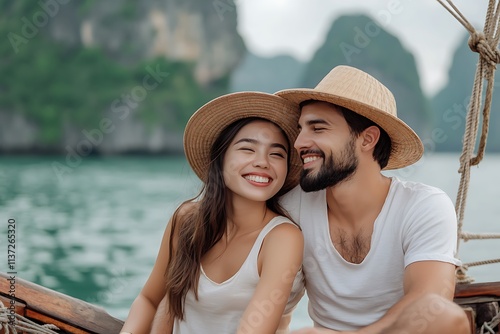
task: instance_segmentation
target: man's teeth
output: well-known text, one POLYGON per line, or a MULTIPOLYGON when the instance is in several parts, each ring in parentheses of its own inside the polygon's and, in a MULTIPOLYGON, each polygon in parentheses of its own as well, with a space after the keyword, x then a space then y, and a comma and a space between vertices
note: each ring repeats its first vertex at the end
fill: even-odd
POLYGON ((303 160, 304 163, 307 163, 320 159, 320 157, 314 156, 312 157, 305 157, 303 160))
POLYGON ((246 178, 247 180, 259 183, 269 183, 269 178, 261 176, 252 175, 249 175, 245 176, 245 180, 246 178))

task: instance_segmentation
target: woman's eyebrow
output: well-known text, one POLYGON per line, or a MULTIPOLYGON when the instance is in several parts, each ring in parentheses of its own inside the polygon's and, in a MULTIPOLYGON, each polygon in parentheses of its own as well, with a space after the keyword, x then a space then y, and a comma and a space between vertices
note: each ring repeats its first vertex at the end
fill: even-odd
POLYGON ((283 149, 286 152, 288 152, 285 146, 279 143, 274 143, 270 145, 272 146, 270 147, 275 147, 283 149))
MULTIPOLYGON (((239 143, 245 142, 253 144, 258 144, 259 142, 258 140, 250 138, 242 138, 235 142, 235 145, 239 143)), ((273 143, 269 146, 274 147, 280 148, 282 149, 286 152, 288 152, 285 146, 279 143, 273 143)))
POLYGON ((256 144, 259 142, 255 139, 247 138, 242 138, 235 142, 235 144, 237 144, 243 142, 247 142, 252 144, 256 144))

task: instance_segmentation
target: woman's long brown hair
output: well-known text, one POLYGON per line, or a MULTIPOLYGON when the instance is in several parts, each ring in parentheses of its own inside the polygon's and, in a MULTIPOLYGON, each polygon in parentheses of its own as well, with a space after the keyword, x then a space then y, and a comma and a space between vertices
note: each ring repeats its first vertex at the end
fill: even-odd
MULTIPOLYGON (((226 205, 228 196, 228 192, 223 180, 223 162, 226 151, 236 134, 246 125, 256 120, 264 120, 259 118, 246 118, 233 123, 225 129, 213 144, 211 152, 211 161, 208 167, 208 178, 199 195, 192 199, 185 201, 174 214, 172 220, 172 230, 170 238, 169 260, 166 271, 166 293, 168 302, 169 316, 175 318, 184 319, 184 303, 188 291, 192 289, 197 300, 198 297, 197 291, 200 272, 201 258, 222 238, 226 231, 227 221, 226 205), (188 213, 180 215, 179 210, 186 203, 191 202, 198 198, 196 209, 188 213), (176 235, 176 247, 174 252, 174 235, 176 235)), ((266 202, 268 208, 278 214, 288 216, 287 212, 279 205, 278 196, 274 196, 266 202)), ((291 143, 288 143, 288 150, 292 149, 291 143)))

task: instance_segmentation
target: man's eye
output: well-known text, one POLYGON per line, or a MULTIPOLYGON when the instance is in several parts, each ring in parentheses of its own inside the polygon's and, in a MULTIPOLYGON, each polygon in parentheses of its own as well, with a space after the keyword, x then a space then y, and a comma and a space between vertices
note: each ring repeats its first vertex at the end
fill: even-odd
POLYGON ((314 126, 313 131, 319 131, 324 130, 324 128, 320 127, 315 127, 314 126))

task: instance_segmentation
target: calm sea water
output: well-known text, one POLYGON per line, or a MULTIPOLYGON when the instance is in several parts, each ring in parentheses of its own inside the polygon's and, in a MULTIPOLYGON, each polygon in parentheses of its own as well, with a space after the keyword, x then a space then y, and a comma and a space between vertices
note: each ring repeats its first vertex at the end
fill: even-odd
MULTIPOLYGON (((16 219, 16 268, 18 276, 58 291, 104 307, 112 315, 124 319, 132 302, 145 282, 153 265, 165 226, 174 209, 185 199, 196 194, 200 184, 183 158, 129 158, 84 159, 78 164, 67 165, 64 158, 0 157, 0 225, 0 245, 7 245, 7 221, 11 218, 16 219)), ((472 173, 466 217, 465 231, 500 233, 500 155, 489 155, 472 173)), ((432 154, 426 156, 416 165, 389 174, 402 178, 420 181, 442 188, 454 201, 459 181, 457 154, 432 154)), ((461 245, 459 257, 465 262, 496 258, 500 257, 500 240, 469 241, 461 245)), ((500 280, 500 264, 470 268, 469 274, 479 281, 500 280)), ((307 312, 307 299, 303 298, 296 312, 291 327, 297 328, 310 324, 307 312)), ((0 259, 0 271, 7 272, 7 246, 2 246, 4 254, 0 259)))

